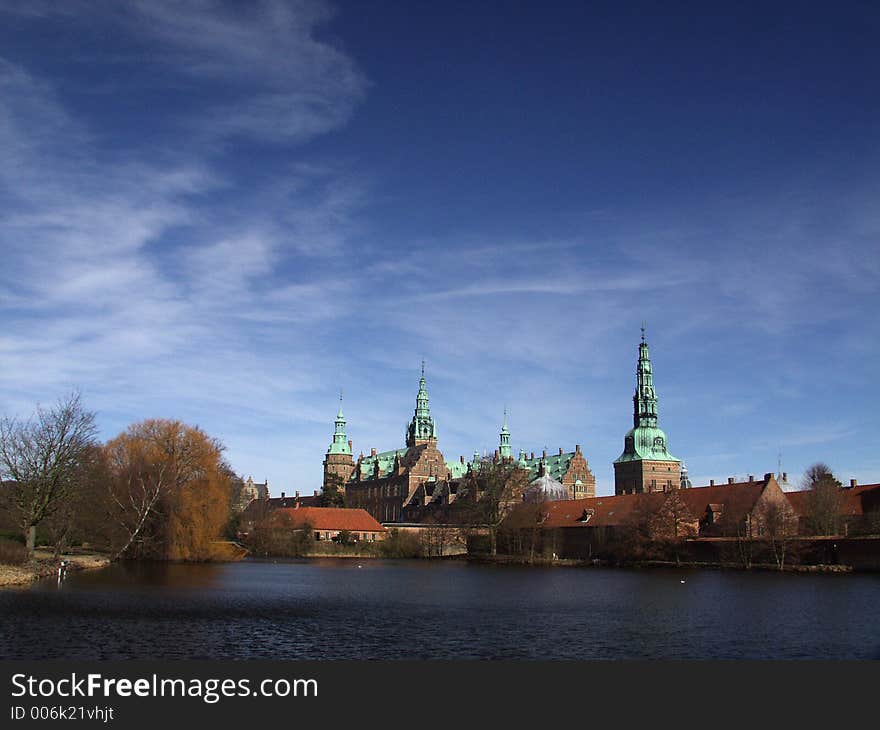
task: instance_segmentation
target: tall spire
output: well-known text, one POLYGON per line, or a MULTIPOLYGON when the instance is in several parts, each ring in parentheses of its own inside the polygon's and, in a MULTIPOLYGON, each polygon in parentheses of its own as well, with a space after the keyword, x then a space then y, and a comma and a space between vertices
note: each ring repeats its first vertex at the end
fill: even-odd
POLYGON ((653 383, 653 376, 648 344, 645 339, 645 328, 643 322, 637 369, 637 385, 633 400, 634 404, 633 423, 634 427, 657 427, 658 420, 657 399, 653 383))
POLYGON ((338 413, 335 420, 335 429, 332 443, 328 449, 328 453, 343 454, 351 454, 351 448, 348 442, 346 434, 346 420, 343 413, 342 404, 343 396, 340 390, 338 413))
POLYGON ((505 405, 504 412, 504 418, 502 428, 500 434, 500 442, 499 453, 502 458, 506 459, 511 456, 510 435, 507 423, 507 409, 505 405))
POLYGON ((654 387, 652 366, 648 344, 645 337, 644 322, 641 329, 641 337, 637 367, 637 381, 633 401, 633 427, 625 436, 624 451, 614 464, 619 464, 631 461, 647 460, 678 463, 677 459, 668 452, 665 433, 658 427, 658 400, 654 387))
POLYGON ((436 442, 436 431, 433 420, 430 414, 429 401, 424 373, 425 363, 422 359, 421 371, 414 415, 407 431, 406 445, 410 447, 430 441, 436 442))

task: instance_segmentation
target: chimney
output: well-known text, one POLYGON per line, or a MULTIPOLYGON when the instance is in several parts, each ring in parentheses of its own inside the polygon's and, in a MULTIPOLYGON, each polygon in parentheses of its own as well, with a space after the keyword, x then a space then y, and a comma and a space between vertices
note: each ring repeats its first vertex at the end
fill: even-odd
POLYGON ((850 487, 856 487, 857 485, 857 480, 855 479, 850 479, 850 487))
POLYGON ((295 493, 295 498, 299 499, 298 498, 300 497, 300 493, 299 490, 296 490, 295 493))
POLYGON ((543 451, 542 449, 542 458, 545 458, 545 460, 547 456, 547 452, 545 448, 543 451))
POLYGON ((788 473, 784 472, 782 474, 782 480, 785 482, 787 482, 787 474, 788 473))
POLYGON ((575 448, 575 452, 578 453, 582 452, 581 451, 581 448, 579 444, 576 444, 575 448))
POLYGON ((319 492, 318 490, 314 490, 313 495, 314 496, 316 497, 319 496, 319 492))
POLYGON ((559 447, 558 452, 560 456, 563 454, 563 450, 562 447, 559 447))
POLYGON ((733 484, 734 482, 734 478, 732 477, 728 477, 728 484, 733 484))
POLYGON ((284 491, 282 491, 281 494, 281 498, 284 499, 286 495, 284 491))
POLYGON ((532 459, 530 460, 534 460, 535 456, 534 452, 531 452, 530 458, 532 459))
POLYGON ((773 476, 773 474, 771 473, 765 473, 764 476, 764 481, 769 481, 773 476))
POLYGON ((748 475, 748 481, 750 482, 754 482, 754 476, 752 475, 748 475))
POLYGON ((494 452, 494 459, 497 461, 499 458, 499 452, 497 448, 494 452))
POLYGON ((460 458, 460 463, 464 464, 465 463, 465 459, 463 455, 461 455, 460 458))
POLYGON ((377 453, 377 452, 376 448, 371 448, 371 457, 375 457, 377 453))
POLYGON ((710 479, 710 486, 715 486, 715 481, 714 479, 710 479))

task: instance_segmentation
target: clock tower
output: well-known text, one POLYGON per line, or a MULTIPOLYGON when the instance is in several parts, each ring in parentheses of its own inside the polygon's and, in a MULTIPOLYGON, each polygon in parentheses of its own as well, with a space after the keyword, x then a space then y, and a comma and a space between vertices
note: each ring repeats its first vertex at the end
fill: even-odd
POLYGON ((615 479, 615 494, 637 493, 670 490, 680 487, 680 461, 670 454, 667 448, 666 434, 658 427, 658 401, 654 387, 651 359, 643 325, 637 367, 637 382, 633 400, 633 428, 626 434, 623 452, 614 463, 615 479))

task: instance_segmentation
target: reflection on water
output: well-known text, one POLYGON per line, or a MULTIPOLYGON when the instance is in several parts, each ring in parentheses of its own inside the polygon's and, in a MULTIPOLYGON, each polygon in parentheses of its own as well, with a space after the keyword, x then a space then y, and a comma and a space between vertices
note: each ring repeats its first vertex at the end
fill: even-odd
POLYGON ((69 573, 60 586, 56 577, 26 589, 0 591, 0 658, 142 659, 147 658, 238 659, 503 658, 536 659, 654 658, 880 658, 880 575, 779 575, 771 573, 648 571, 490 567, 447 562, 315 560, 196 565, 138 563, 115 565, 99 571, 69 573))

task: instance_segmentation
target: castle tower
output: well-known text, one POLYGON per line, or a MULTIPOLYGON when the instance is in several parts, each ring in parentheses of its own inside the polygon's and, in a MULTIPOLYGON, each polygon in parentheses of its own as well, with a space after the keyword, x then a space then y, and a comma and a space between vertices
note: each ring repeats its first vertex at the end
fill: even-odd
POLYGON ((343 483, 348 480, 355 468, 352 456, 351 442, 347 440, 346 431, 346 422, 342 408, 342 396, 340 393, 340 403, 335 422, 335 429, 332 442, 328 448, 323 464, 324 468, 324 484, 326 487, 328 475, 335 475, 342 479, 343 483))
POLYGON ((434 422, 430 414, 429 403, 424 372, 424 362, 423 360, 414 416, 407 430, 406 441, 406 446, 411 448, 418 445, 429 444, 436 446, 437 438, 434 422))
POLYGON ((692 488, 692 484, 688 474, 687 466, 682 462, 680 468, 680 489, 687 489, 692 488))
POLYGON ((504 410, 504 416, 503 425, 500 434, 500 440, 499 453, 502 460, 508 460, 512 455, 510 443, 510 434, 506 420, 507 414, 506 407, 504 410))
POLYGON ((626 434, 623 454, 614 462, 615 480, 615 494, 636 493, 671 490, 680 486, 680 461, 668 452, 666 435, 658 426, 658 401, 654 387, 651 359, 643 325, 637 367, 637 383, 633 401, 633 428, 626 434))

